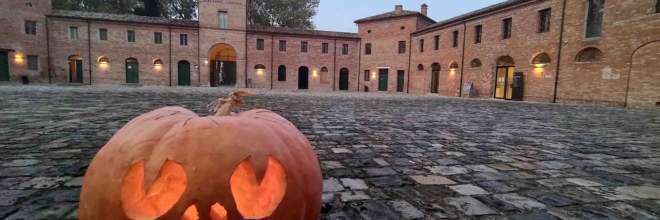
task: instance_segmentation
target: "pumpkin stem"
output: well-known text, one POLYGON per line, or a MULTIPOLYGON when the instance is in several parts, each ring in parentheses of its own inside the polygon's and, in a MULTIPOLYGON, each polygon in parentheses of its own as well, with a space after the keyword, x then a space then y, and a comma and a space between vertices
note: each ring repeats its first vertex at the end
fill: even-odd
POLYGON ((211 112, 216 112, 215 115, 216 117, 229 116, 234 106, 243 106, 243 100, 238 97, 245 96, 255 96, 258 94, 242 91, 238 91, 229 94, 225 97, 217 99, 208 105, 207 106, 211 112))

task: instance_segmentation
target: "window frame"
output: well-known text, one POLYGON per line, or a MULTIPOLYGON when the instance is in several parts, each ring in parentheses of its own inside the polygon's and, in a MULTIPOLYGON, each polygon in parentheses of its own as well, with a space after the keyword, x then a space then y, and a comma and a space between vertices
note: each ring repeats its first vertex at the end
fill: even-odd
POLYGON ((39 69, 39 56, 37 55, 27 55, 26 57, 27 61, 26 62, 26 66, 27 70, 34 71, 38 71, 39 69), (30 68, 33 66, 35 68, 30 68))
POLYGON ((37 35, 37 21, 25 20, 24 24, 25 32, 26 35, 37 35))
POLYGON ((134 30, 127 30, 127 42, 131 43, 135 43, 136 42, 136 38, 135 34, 136 34, 134 30))
POLYGON ((218 26, 217 24, 218 29, 228 29, 228 12, 226 11, 218 11, 218 26), (224 15, 222 18, 221 15, 224 15))
POLYGON ((342 44, 342 55, 348 55, 349 45, 347 44, 342 44))
POLYGON ((322 43, 322 51, 320 51, 324 54, 328 54, 329 52, 329 43, 322 43))
POLYGON ((457 48, 458 46, 459 31, 457 30, 456 30, 452 32, 452 46, 453 48, 457 48))
POLYGON ((420 39, 419 43, 420 41, 420 53, 423 53, 424 51, 424 39, 420 39))
POLYGON ((405 54, 406 52, 406 41, 399 41, 398 44, 398 54, 405 54))
POLYGON ((364 70, 364 80, 362 80, 366 82, 370 81, 370 70, 364 70))
POLYGON ((475 26, 474 27, 474 38, 473 42, 474 44, 478 44, 482 43, 483 29, 483 25, 477 25, 475 26))
POLYGON ((512 37, 512 33, 513 19, 511 18, 506 18, 502 20, 502 39, 509 39, 512 37))
POLYGON ((286 52, 287 48, 287 41, 283 40, 280 40, 279 43, 279 51, 283 51, 286 52))
POLYGON ((302 43, 301 41, 301 52, 303 53, 307 53, 308 51, 308 42, 303 41, 302 43))
POLYGON ((584 39, 597 39, 601 37, 602 35, 604 11, 605 0, 596 0, 599 1, 603 1, 601 2, 602 10, 604 10, 600 13, 599 20, 600 21, 591 21, 590 23, 590 15, 591 7, 592 0, 587 0, 586 3, 586 7, 584 25, 584 33, 583 35, 584 39), (591 33, 595 35, 590 35, 590 30, 589 32, 590 25, 595 25, 593 24, 598 23, 599 29, 598 33, 591 33))
POLYGON ((108 29, 106 28, 99 28, 99 41, 108 41, 108 29))
POLYGON ((188 44, 188 34, 180 34, 180 45, 183 46, 187 46, 188 44))
POLYGON ((69 32, 68 30, 69 39, 71 40, 75 40, 79 39, 78 32, 78 27, 76 26, 69 26, 69 32))
POLYGON ((257 39, 256 45, 256 49, 259 50, 265 50, 265 40, 263 39, 257 39))
POLYGON ((551 26, 552 12, 551 8, 545 8, 547 9, 539 10, 538 13, 538 20, 537 33, 545 33, 550 32, 551 26), (544 12, 547 12, 547 18, 546 20, 546 16, 544 16, 544 12))
POLYGON ((366 43, 365 46, 365 55, 371 55, 372 53, 372 43, 366 43))
POLYGON ((655 3, 653 10, 653 14, 660 14, 660 0, 656 0, 655 3))
POLYGON ((439 50, 440 44, 440 37, 441 36, 437 35, 435 36, 434 37, 434 50, 439 50))
POLYGON ((154 44, 162 44, 162 32, 154 32, 154 44))

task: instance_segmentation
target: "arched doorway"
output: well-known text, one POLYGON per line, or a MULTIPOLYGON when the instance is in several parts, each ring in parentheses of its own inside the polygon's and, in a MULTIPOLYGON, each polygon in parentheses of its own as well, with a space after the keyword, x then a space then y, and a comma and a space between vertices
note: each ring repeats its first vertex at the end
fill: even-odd
POLYGON ((504 56, 497 59, 496 75, 495 84, 495 93, 494 97, 498 99, 502 99, 511 100, 513 92, 513 83, 515 67, 515 63, 512 57, 508 56, 504 56))
POLYGON ((180 61, 178 64, 178 85, 181 86, 190 86, 190 63, 187 61, 180 61))
POLYGON ((82 57, 76 55, 72 55, 71 57, 70 55, 68 59, 69 63, 69 83, 83 83, 83 66, 82 57))
POLYGON ((210 83, 212 87, 223 86, 235 86, 237 81, 236 61, 237 57, 236 52, 232 47, 226 44, 216 44, 211 50, 209 54, 210 64, 210 83))
POLYGON ((135 83, 135 84, 139 83, 139 63, 137 59, 133 58, 129 58, 125 60, 126 72, 126 83, 135 83))
POLYGON ((626 106, 660 106, 660 70, 660 64, 658 61, 660 58, 660 41, 656 41, 647 44, 641 47, 634 52, 631 59, 631 66, 628 87, 628 93, 626 99, 626 106))
POLYGON ((433 63, 431 67, 431 90, 430 88, 431 93, 439 94, 439 74, 441 70, 441 67, 439 63, 433 63))
POLYGON ((304 66, 302 66, 299 68, 298 75, 298 89, 308 89, 309 70, 308 67, 304 66))
POLYGON ((349 71, 347 68, 343 68, 340 70, 339 89, 340 90, 349 90, 349 71))

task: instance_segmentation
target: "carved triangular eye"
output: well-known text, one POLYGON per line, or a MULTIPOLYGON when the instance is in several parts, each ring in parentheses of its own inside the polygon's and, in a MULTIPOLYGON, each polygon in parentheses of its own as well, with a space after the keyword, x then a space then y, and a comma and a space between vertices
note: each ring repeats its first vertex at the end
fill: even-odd
POLYGON ((261 219, 270 216, 278 206, 285 194, 287 183, 285 170, 281 163, 273 157, 269 156, 268 166, 263 179, 259 185, 256 177, 255 172, 249 158, 243 161, 234 171, 230 179, 231 189, 237 209, 245 219, 261 219))
POLYGON ((144 169, 144 160, 132 165, 122 182, 121 195, 122 206, 125 214, 131 219, 154 219, 159 217, 167 212, 178 202, 186 188, 187 178, 185 171, 181 165, 171 160, 166 160, 162 166, 160 171, 156 179, 150 188, 148 192, 145 192, 144 183, 145 172, 144 169))

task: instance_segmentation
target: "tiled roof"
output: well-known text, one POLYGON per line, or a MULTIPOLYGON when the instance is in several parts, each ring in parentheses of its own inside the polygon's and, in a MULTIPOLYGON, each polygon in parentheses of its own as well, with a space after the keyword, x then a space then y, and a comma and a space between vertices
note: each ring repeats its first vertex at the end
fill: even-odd
POLYGON ((464 14, 442 21, 436 23, 429 26, 416 31, 412 33, 413 35, 422 32, 433 29, 462 20, 467 19, 481 15, 493 11, 498 10, 512 6, 521 3, 530 1, 532 0, 508 0, 501 3, 496 4, 474 11, 464 14))
POLYGON ((72 11, 64 10, 53 10, 49 16, 54 17, 69 18, 80 19, 97 20, 108 21, 125 22, 142 23, 160 25, 189 26, 187 27, 198 27, 198 21, 192 20, 173 19, 160 17, 153 17, 132 15, 122 14, 100 13, 94 12, 72 11))
POLYGON ((313 30, 309 30, 293 28, 275 27, 255 25, 248 26, 248 31, 259 32, 277 33, 284 34, 301 35, 320 36, 329 37, 352 38, 358 38, 358 33, 340 32, 329 31, 313 30))
POLYGON ((402 10, 400 14, 396 14, 395 11, 391 11, 386 13, 376 15, 356 20, 355 23, 358 23, 368 21, 392 18, 404 16, 415 15, 423 16, 424 18, 429 20, 435 22, 433 19, 429 18, 421 13, 417 11, 403 10, 402 10))

